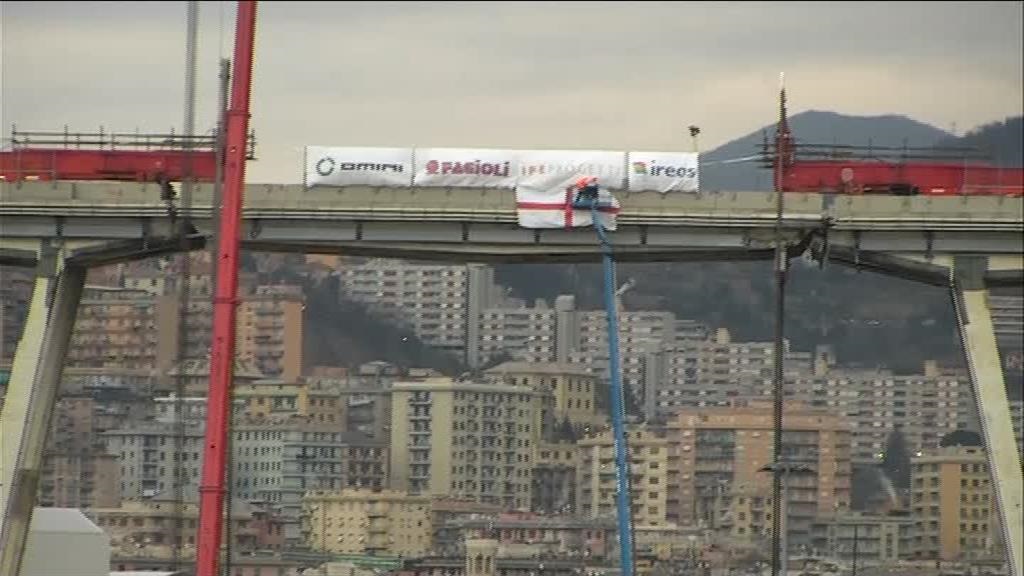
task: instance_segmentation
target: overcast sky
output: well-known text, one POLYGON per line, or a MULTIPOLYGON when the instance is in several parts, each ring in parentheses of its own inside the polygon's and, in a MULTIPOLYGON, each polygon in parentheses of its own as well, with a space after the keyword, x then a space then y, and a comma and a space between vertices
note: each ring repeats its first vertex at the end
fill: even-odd
MULTIPOLYGON (((492 3, 346 3, 260 2, 258 16, 252 111, 260 160, 248 166, 250 182, 299 182, 304 145, 688 150, 687 124, 702 126, 702 148, 709 149, 771 122, 775 114, 778 72, 785 71, 792 112, 813 109, 860 115, 903 114, 948 130, 955 123, 958 131, 1022 113, 1022 3, 666 3, 492 3)), ((2 2, 1 86, 3 137, 15 122, 20 129, 133 130, 160 132, 183 126, 185 2, 2 2)), ((231 53, 235 11, 233 2, 201 2, 197 125, 202 131, 213 127, 218 59, 231 53)))

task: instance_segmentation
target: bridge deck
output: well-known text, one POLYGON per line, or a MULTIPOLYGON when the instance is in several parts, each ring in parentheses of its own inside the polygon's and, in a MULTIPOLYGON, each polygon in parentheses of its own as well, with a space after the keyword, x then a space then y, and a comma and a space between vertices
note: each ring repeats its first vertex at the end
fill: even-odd
MULTIPOLYGON (((304 189, 301 185, 247 185, 244 212, 244 240, 248 249, 463 259, 592 260, 598 255, 593 231, 587 228, 530 230, 517 226, 514 191, 501 189, 348 187, 304 189)), ((999 197, 844 197, 786 193, 783 227, 789 243, 829 223, 829 243, 867 251, 931 253, 1019 253, 1024 236, 1024 199, 999 197)), ((690 193, 616 193, 623 207, 613 240, 622 260, 765 258, 774 238, 775 196, 772 192, 732 192, 690 193)), ((97 182, 32 182, 0 184, 0 239, 47 238, 129 240, 167 237, 171 229, 168 209, 156 184, 97 182)), ((212 233, 212 185, 197 185, 190 213, 200 236, 212 233)))

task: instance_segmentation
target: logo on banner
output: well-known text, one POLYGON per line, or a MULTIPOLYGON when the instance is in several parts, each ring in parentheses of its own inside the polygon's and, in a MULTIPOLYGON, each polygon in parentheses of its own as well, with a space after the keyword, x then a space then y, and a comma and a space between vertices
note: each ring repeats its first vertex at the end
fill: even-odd
POLYGON ((554 175, 589 174, 605 178, 617 177, 621 175, 621 167, 606 164, 592 163, 588 162, 580 163, 556 163, 547 162, 543 163, 538 163, 522 165, 520 170, 521 176, 525 177, 539 175, 554 175))
POLYGON ((325 157, 316 162, 315 169, 320 176, 329 176, 337 172, 388 172, 401 173, 405 170, 403 164, 389 163, 361 162, 336 162, 332 157, 325 157))
POLYGON ((429 160, 425 166, 427 174, 432 175, 479 175, 499 177, 505 177, 509 176, 510 168, 510 162, 482 162, 478 160, 464 162, 454 161, 447 161, 429 160))
POLYGON ((631 162, 634 175, 657 176, 661 176, 673 178, 695 178, 697 175, 697 168, 690 166, 681 166, 661 165, 650 159, 650 161, 635 161, 631 162))

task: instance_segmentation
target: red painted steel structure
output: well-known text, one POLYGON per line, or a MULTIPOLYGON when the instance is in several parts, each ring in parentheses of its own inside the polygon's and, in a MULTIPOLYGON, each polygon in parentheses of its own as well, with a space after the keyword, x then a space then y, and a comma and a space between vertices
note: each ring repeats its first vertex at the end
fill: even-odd
MULTIPOLYGON (((65 180, 98 180, 152 182, 183 180, 186 152, 178 150, 155 151, 99 150, 81 150, 61 148, 25 148, 0 153, 0 181, 42 180, 46 181, 65 180)), ((216 157, 214 152, 194 150, 191 154, 191 175, 194 180, 202 182, 213 182, 216 171, 216 157)))
POLYGON ((821 160, 797 160, 786 165, 783 180, 783 189, 788 192, 818 192, 842 194, 894 194, 940 196, 959 195, 986 195, 1021 196, 1024 191, 1024 168, 1002 168, 976 163, 908 162, 821 160))
POLYGON ((204 449, 204 460, 200 491, 200 520, 198 537, 197 576, 217 576, 222 534, 222 515, 225 491, 225 471, 230 389, 232 383, 235 345, 235 320, 237 308, 239 237, 243 198, 246 152, 246 137, 248 124, 256 14, 256 2, 241 0, 238 4, 234 54, 234 72, 230 107, 227 113, 226 128, 223 206, 220 223, 210 368, 210 380, 204 449))

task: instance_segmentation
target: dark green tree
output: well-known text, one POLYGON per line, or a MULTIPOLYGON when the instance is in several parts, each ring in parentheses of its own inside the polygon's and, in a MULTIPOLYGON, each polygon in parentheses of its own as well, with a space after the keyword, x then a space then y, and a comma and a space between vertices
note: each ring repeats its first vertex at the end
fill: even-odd
POLYGON ((570 420, 566 417, 559 426, 556 436, 556 442, 577 442, 577 434, 570 420))
POLYGON ((909 490, 911 484, 910 461, 910 456, 905 439, 900 429, 896 427, 890 434, 887 440, 883 457, 882 468, 898 490, 903 491, 909 490))
POLYGON ((638 400, 636 392, 628 384, 623 384, 624 408, 625 415, 634 416, 643 419, 643 408, 641 404, 638 400))

